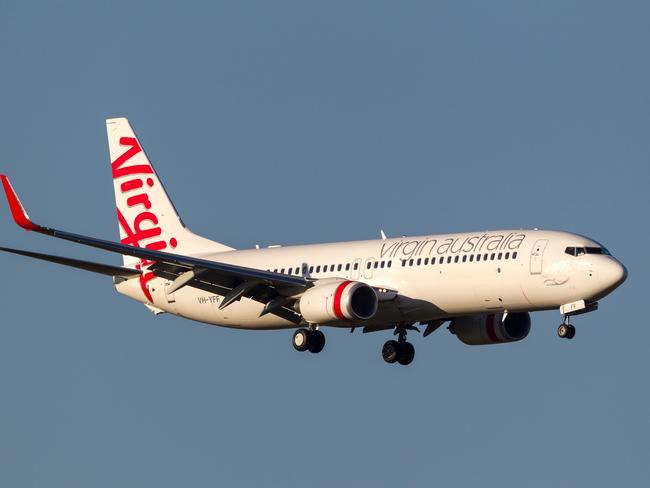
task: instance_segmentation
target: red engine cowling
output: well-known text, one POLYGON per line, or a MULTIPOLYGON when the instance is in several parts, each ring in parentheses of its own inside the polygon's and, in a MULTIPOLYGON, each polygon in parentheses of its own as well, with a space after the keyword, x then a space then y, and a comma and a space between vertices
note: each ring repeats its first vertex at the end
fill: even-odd
POLYGON ((306 321, 318 324, 339 321, 348 321, 367 320, 373 317, 377 311, 378 305, 378 297, 373 288, 364 283, 345 280, 337 280, 327 283, 319 284, 303 293, 297 304, 297 308, 306 321))
POLYGON ((469 316, 465 316, 454 319, 450 327, 450 331, 458 337, 464 343, 470 345, 482 345, 515 342, 526 338, 530 330, 531 324, 530 315, 526 312, 519 313, 508 313, 504 321, 501 313, 496 314, 469 316))

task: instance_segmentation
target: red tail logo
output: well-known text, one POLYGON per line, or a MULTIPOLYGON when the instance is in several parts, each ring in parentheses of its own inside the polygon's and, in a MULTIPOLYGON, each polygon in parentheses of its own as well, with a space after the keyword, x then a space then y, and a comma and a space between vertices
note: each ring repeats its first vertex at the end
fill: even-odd
MULTIPOLYGON (((119 143, 124 146, 128 146, 127 150, 111 163, 113 180, 128 176, 132 178, 120 184, 120 190, 122 194, 129 194, 126 201, 127 208, 132 208, 141 205, 143 209, 134 217, 133 222, 129 223, 120 209, 117 207, 117 215, 119 223, 126 236, 120 241, 124 244, 155 250, 165 250, 169 244, 174 249, 178 244, 176 238, 170 238, 169 243, 163 239, 159 239, 152 242, 146 242, 162 235, 163 229, 158 225, 159 221, 149 197, 148 190, 154 186, 155 182, 151 177, 145 178, 138 175, 150 175, 154 174, 153 168, 148 164, 139 164, 128 166, 123 165, 142 151, 137 139, 130 137, 121 137, 119 143)), ((147 286, 148 282, 155 277, 153 272, 147 271, 140 276, 140 282, 141 288, 146 298, 153 303, 153 298, 147 286)), ((141 260, 135 268, 143 270, 154 262, 146 260, 141 260)))

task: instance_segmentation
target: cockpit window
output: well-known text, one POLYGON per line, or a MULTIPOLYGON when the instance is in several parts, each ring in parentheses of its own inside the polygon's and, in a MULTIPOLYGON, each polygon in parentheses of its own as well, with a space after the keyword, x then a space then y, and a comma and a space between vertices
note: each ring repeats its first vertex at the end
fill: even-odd
POLYGON ((587 254, 597 254, 610 255, 609 251, 606 248, 602 247, 586 247, 585 249, 587 254))
POLYGON ((565 253, 574 256, 580 256, 586 254, 596 254, 611 255, 607 249, 603 247, 597 247, 568 247, 565 249, 565 253))
POLYGON ((568 247, 565 249, 565 253, 570 255, 573 256, 577 256, 581 255, 585 253, 584 248, 572 247, 568 247), (581 251, 578 253, 579 249, 581 251))

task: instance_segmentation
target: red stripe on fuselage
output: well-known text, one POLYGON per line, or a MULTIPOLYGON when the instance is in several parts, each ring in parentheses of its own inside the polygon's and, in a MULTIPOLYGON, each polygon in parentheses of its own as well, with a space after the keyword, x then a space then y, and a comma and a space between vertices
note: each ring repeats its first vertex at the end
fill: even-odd
POLYGON ((339 285, 336 290, 334 295, 334 299, 333 306, 334 312, 337 318, 341 320, 346 320, 346 318, 343 314, 341 308, 341 301, 342 295, 345 289, 348 285, 352 283, 352 281, 345 281, 339 285))

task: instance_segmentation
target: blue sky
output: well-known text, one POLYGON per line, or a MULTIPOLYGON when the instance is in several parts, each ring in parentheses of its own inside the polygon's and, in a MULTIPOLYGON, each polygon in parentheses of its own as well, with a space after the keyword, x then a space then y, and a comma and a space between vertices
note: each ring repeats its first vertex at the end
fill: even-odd
MULTIPOLYGON (((650 477, 649 331, 646 311, 649 231, 647 227, 650 117, 649 8, 645 2, 284 2, 0 2, 0 169, 10 175, 32 217, 38 222, 99 237, 118 238, 103 119, 128 116, 191 230, 236 247, 362 239, 391 235, 528 227, 570 230, 601 240, 630 270, 630 279, 593 313, 576 318, 577 339, 563 342, 556 337, 559 312, 535 313, 530 338, 518 344, 469 348, 442 329, 428 338, 412 337, 418 354, 410 368, 391 367, 382 362, 379 348, 389 335, 328 331, 326 348, 318 357, 292 351, 289 331, 255 333, 204 326, 168 316, 154 317, 144 307, 116 294, 106 278, 3 254, 0 341, 0 485, 13 487, 214 486, 526 486, 637 486, 650 477)), ((0 226, 1 244, 116 263, 120 258, 19 231, 2 203, 0 226)))

